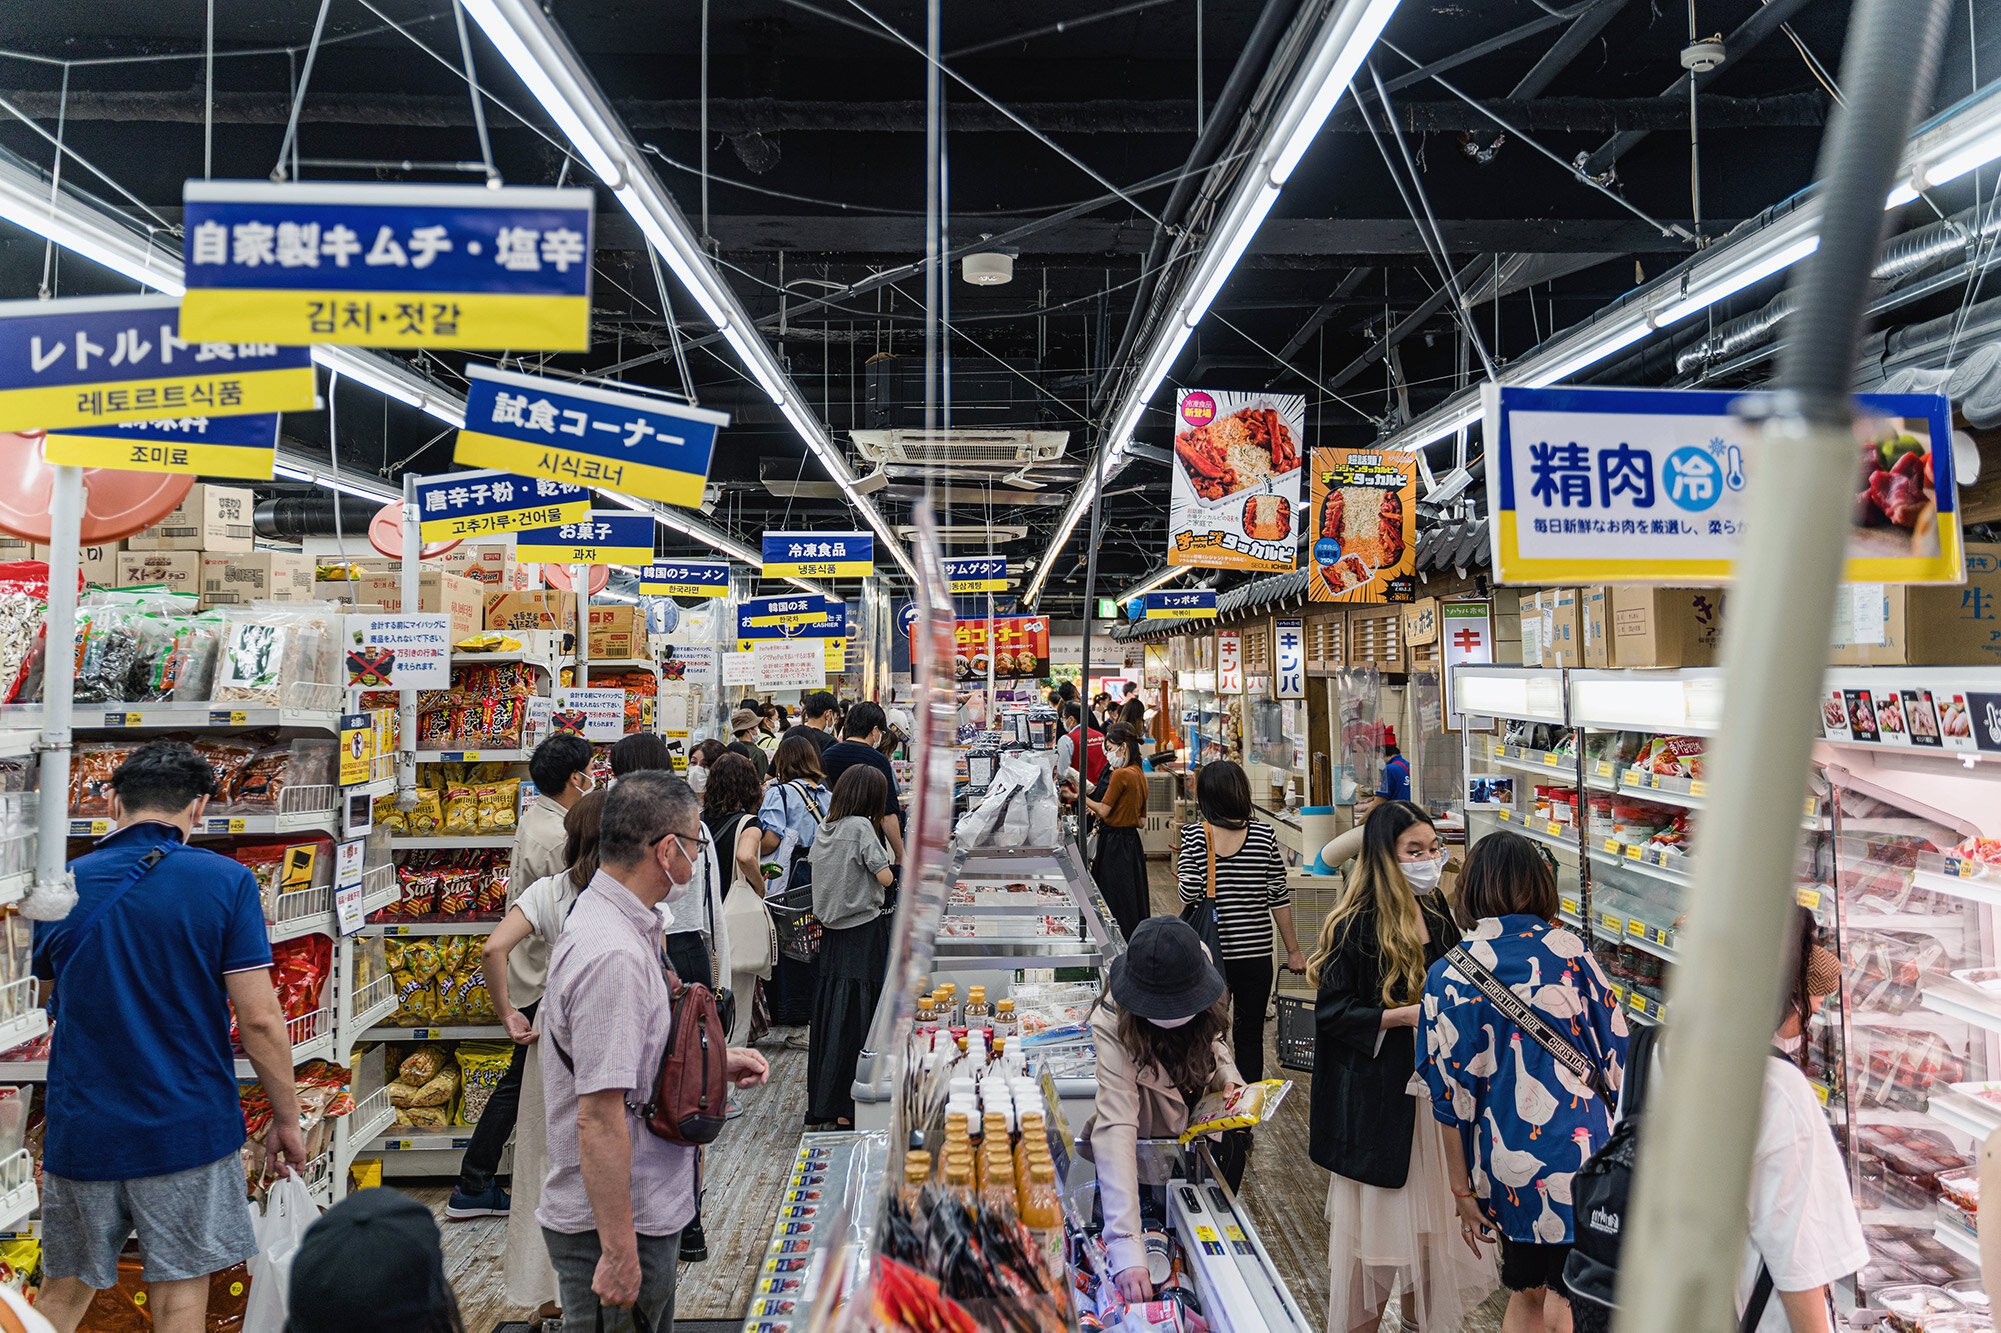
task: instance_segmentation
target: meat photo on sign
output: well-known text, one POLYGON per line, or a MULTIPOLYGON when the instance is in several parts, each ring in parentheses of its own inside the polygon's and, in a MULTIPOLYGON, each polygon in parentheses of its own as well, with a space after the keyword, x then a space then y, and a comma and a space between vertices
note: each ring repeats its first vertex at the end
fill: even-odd
MULTIPOLYGON (((1295 471, 1301 466, 1297 440, 1275 406, 1244 407, 1197 427, 1176 434, 1175 449, 1178 462, 1186 470, 1191 487, 1203 500, 1216 501, 1295 471)), ((1247 501, 1246 518, 1252 513, 1247 501)))
POLYGON ((1939 554, 1938 504, 1930 423, 1923 418, 1901 418, 1868 423, 1876 427, 1858 446, 1858 490, 1849 545, 1851 555, 1868 557, 1935 556, 1939 554))
POLYGON ((1181 391, 1178 399, 1169 562, 1210 567, 1266 570, 1291 569, 1296 544, 1305 526, 1300 490, 1303 471, 1304 398, 1299 396, 1194 389, 1181 391))

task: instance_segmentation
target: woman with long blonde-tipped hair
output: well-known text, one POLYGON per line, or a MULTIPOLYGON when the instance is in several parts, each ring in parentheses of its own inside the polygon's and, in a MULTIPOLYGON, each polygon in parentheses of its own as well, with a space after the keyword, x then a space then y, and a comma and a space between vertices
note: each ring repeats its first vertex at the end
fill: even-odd
POLYGON ((1408 801, 1385 801, 1371 812, 1341 897, 1324 922, 1306 974, 1317 989, 1315 1063, 1310 1116, 1310 1156, 1332 1173, 1328 1195, 1330 1287, 1327 1333, 1374 1330, 1393 1301, 1405 1326, 1443 1333, 1458 1329, 1463 1314, 1497 1285, 1493 1259, 1462 1236, 1449 1184, 1441 1129, 1422 1101, 1416 1080, 1414 1036, 1427 972, 1461 937, 1439 884, 1445 855, 1429 815, 1408 801))

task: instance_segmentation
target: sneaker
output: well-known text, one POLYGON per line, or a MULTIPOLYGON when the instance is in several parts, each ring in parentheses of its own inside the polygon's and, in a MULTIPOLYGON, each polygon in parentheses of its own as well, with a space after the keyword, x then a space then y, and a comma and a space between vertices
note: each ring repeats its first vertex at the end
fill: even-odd
POLYGON ((696 1221, 685 1228, 681 1234, 679 1259, 683 1262, 693 1263, 706 1261, 709 1255, 703 1228, 700 1222, 696 1221))
POLYGON ((784 1043, 787 1049, 798 1050, 808 1050, 810 1046, 810 1030, 803 1029, 788 1036, 784 1043))
POLYGON ((732 1093, 727 1097, 725 1117, 726 1121, 736 1119, 743 1115, 746 1109, 736 1094, 732 1093))
POLYGON ((482 1193, 475 1195, 468 1195, 454 1188, 447 1205, 446 1216, 448 1220, 458 1221, 486 1217, 506 1217, 510 1208, 510 1195, 495 1183, 482 1193))

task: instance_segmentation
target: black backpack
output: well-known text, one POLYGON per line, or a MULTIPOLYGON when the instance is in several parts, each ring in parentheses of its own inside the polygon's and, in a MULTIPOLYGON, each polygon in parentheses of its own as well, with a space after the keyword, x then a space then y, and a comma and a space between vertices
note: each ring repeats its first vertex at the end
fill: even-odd
MULTIPOLYGON (((1619 1271, 1624 1217, 1628 1210, 1646 1093, 1660 1028, 1651 1024, 1636 1031, 1628 1048, 1622 1097, 1623 1113, 1607 1142, 1580 1167, 1573 1180, 1574 1241, 1564 1266, 1563 1281, 1572 1302, 1598 1307, 1609 1323, 1619 1271)), ((1770 1269, 1761 1263, 1757 1280, 1740 1323, 1740 1333, 1749 1333, 1757 1327, 1774 1289, 1770 1269)))

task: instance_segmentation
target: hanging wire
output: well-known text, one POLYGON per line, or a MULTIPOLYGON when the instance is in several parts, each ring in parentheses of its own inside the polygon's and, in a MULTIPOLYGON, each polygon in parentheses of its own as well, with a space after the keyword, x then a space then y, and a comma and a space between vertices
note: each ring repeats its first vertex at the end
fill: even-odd
POLYGON ((673 356, 684 391, 690 404, 700 404, 687 362, 685 345, 678 328, 678 321, 674 315, 657 252, 649 246, 648 255, 662 307, 662 317, 670 337, 673 356))
POLYGON ((204 99, 203 172, 205 180, 212 179, 213 152, 215 35, 215 0, 207 0, 206 6, 204 56, 204 99))
POLYGON ((71 68, 65 63, 62 70, 61 92, 58 111, 56 141, 58 150, 53 161, 48 220, 45 226, 45 247, 42 276, 39 292, 41 299, 50 299, 54 293, 55 216, 60 194, 63 155, 62 146, 66 131, 67 95, 71 68))
POLYGON ((453 15, 464 64, 464 77, 470 93, 471 108, 489 188, 498 188, 502 182, 495 165, 477 77, 472 48, 468 38, 462 0, 451 0, 453 15))
MULTIPOLYGON (((332 0, 321 0, 312 35, 304 54, 304 62, 289 114, 288 120, 277 163, 271 174, 273 180, 285 179, 288 157, 295 159, 295 149, 299 118, 332 0)), ((292 178, 297 179, 296 166, 292 168, 292 178)))

